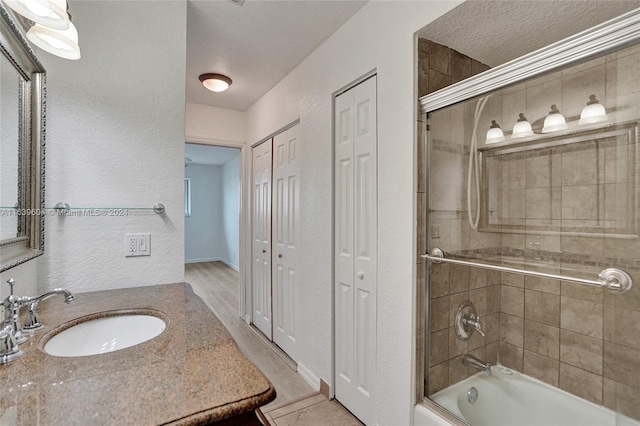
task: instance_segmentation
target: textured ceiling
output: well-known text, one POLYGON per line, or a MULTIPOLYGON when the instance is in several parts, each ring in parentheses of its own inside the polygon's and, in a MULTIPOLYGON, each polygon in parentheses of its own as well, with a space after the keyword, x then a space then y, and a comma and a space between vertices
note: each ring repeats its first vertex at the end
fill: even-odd
POLYGON ((367 1, 343 0, 319 1, 280 1, 246 0, 242 6, 227 0, 189 0, 187 4, 187 41, 186 94, 187 102, 245 111, 286 75, 364 5, 367 1), (225 93, 213 93, 204 88, 197 78, 201 73, 223 73, 233 79, 233 84, 225 93))
POLYGON ((640 1, 607 0, 603 1, 533 0, 492 1, 488 0, 470 0, 463 3, 438 19, 429 24, 418 33, 419 37, 426 38, 454 49, 492 67, 504 63, 629 11, 640 7, 640 1))

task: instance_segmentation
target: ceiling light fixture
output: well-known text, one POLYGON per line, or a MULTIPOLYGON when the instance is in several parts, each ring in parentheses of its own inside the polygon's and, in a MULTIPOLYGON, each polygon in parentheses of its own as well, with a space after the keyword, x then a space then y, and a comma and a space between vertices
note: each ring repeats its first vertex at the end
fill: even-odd
POLYGON ((205 88, 211 91, 216 92, 222 92, 228 89, 228 87, 232 84, 232 80, 228 77, 224 75, 220 74, 212 73, 207 73, 199 76, 199 80, 201 81, 205 88))
POLYGON ((67 7, 66 0, 6 0, 3 2, 17 13, 34 22, 54 29, 63 30, 69 28, 69 18, 67 14, 67 7))

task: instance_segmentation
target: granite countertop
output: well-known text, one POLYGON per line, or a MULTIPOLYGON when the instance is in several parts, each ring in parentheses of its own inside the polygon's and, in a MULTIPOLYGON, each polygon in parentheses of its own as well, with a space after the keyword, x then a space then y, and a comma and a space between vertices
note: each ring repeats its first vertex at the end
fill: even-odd
POLYGON ((173 284, 76 294, 76 301, 65 305, 62 296, 55 296, 40 303, 38 310, 44 328, 36 332, 30 340, 20 346, 25 354, 5 365, 0 365, 0 425, 81 425, 114 424, 157 425, 161 424, 184 425, 205 424, 251 411, 275 399, 275 390, 266 378, 241 352, 225 327, 186 283, 173 284), (165 331, 156 338, 135 346, 106 354, 69 358, 49 356, 41 349, 47 333, 74 319, 95 313, 128 309, 143 309, 162 317, 167 323, 165 331))

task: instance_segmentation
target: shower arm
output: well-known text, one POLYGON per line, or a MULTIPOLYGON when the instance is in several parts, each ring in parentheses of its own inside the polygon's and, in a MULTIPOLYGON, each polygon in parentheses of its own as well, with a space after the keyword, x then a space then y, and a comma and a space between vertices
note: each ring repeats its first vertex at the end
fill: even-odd
POLYGON ((430 254, 421 255, 422 258, 432 261, 434 263, 448 263, 467 266, 512 273, 523 275, 554 279, 604 288, 615 291, 622 292, 629 290, 632 286, 632 279, 630 275, 624 271, 616 268, 610 268, 602 270, 598 276, 598 280, 592 280, 568 276, 514 268, 447 258, 445 257, 445 253, 439 248, 434 248, 430 254))

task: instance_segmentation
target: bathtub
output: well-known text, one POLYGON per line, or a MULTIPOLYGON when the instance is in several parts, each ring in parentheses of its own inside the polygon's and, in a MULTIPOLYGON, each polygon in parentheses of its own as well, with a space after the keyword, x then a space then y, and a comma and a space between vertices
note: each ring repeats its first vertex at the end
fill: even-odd
MULTIPOLYGON (((624 416, 604 407, 595 404, 528 376, 498 365, 492 368, 493 373, 490 377, 479 373, 447 388, 433 395, 431 399, 457 417, 474 426, 591 426, 640 426, 640 422, 624 416), (473 386, 477 391, 477 399, 472 405, 468 400, 468 392, 473 386)), ((421 424, 422 415, 415 415, 415 425, 421 424)), ((427 408, 416 406, 416 413, 427 410, 427 408)))

